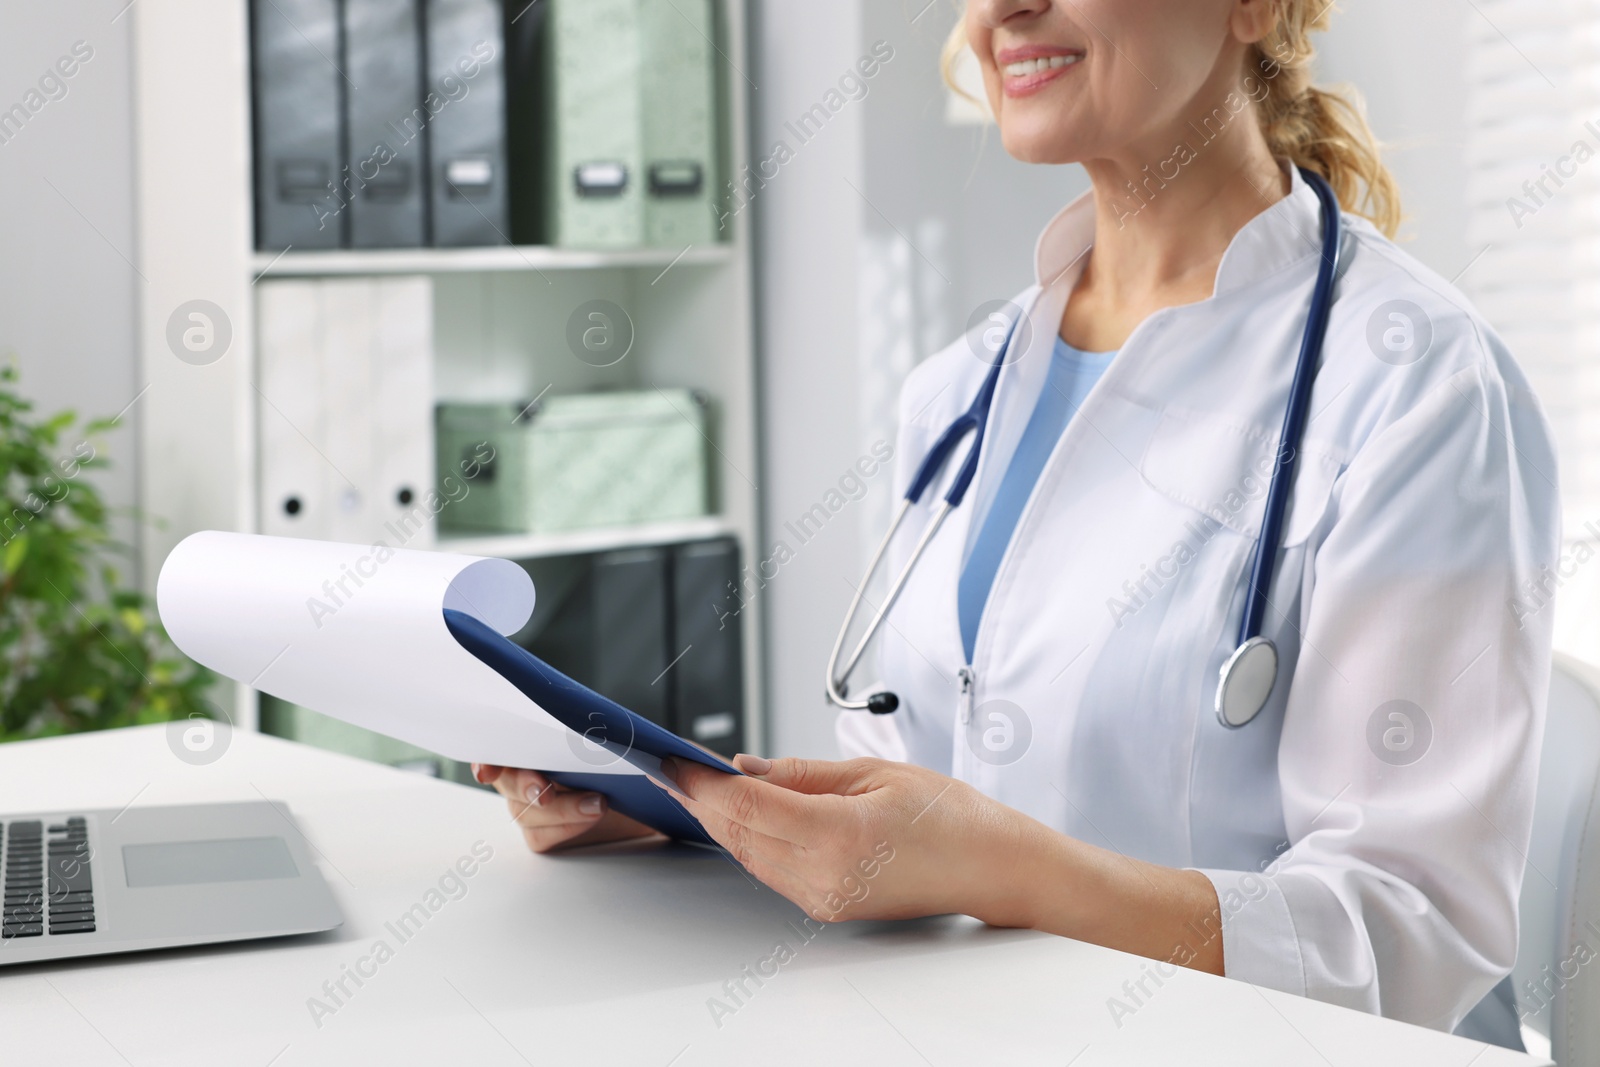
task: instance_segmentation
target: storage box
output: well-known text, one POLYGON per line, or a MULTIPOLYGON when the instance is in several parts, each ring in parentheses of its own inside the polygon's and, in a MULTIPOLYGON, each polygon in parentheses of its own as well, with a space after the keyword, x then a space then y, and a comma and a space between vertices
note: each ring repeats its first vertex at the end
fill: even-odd
POLYGON ((438 515, 441 529, 459 532, 541 533, 682 519, 705 515, 708 507, 706 460, 706 400, 688 389, 579 394, 546 398, 531 410, 520 404, 441 404, 437 412, 438 469, 442 495, 453 499, 438 515), (443 481, 455 477, 455 492, 443 481))

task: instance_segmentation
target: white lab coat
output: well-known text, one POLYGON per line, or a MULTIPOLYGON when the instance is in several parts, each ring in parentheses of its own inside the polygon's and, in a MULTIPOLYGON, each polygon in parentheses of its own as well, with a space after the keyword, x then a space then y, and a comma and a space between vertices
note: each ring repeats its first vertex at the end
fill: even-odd
MULTIPOLYGON (((1056 443, 994 580, 963 695, 956 593, 959 568, 1041 389, 1065 305, 1093 238, 1093 202, 1081 198, 1046 227, 1037 247, 1038 292, 1027 351, 1001 375, 974 490, 936 536, 886 626, 878 670, 901 704, 893 717, 844 712, 838 728, 844 754, 903 759, 949 774, 1064 833, 1150 862, 1204 871, 1219 892, 1226 973, 1232 978, 1448 1030, 1512 967, 1517 947, 1517 904, 1530 828, 1551 649, 1551 618, 1518 589, 1556 562, 1560 533, 1552 437, 1521 370, 1462 295, 1359 219, 1347 216, 1341 273, 1264 626, 1283 662, 1270 703, 1252 724, 1230 732, 1212 712, 1219 667, 1235 646, 1270 471, 1320 253, 1319 200, 1296 172, 1291 194, 1245 225, 1225 252, 1210 300, 1157 312, 1136 329, 1056 443), (1421 308, 1432 339, 1422 358, 1403 366, 1404 327, 1380 306, 1399 299, 1421 308)), ((987 369, 966 338, 914 369, 901 393, 897 491, 902 493, 930 445, 973 397, 987 369)), ((953 461, 892 544, 886 567, 896 574, 958 463, 953 461)))

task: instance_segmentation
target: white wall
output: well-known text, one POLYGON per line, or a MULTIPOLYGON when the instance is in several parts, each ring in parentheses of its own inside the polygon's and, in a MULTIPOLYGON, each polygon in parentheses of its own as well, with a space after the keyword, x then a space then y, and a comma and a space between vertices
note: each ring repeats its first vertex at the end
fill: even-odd
POLYGON ((843 517, 803 546, 783 526, 812 507, 856 459, 856 260, 861 204, 849 184, 862 185, 861 108, 846 107, 804 145, 784 126, 813 107, 861 55, 858 0, 762 0, 752 5, 753 156, 764 159, 782 139, 795 154, 751 204, 756 224, 759 387, 763 442, 761 488, 766 545, 782 540, 794 554, 761 592, 767 625, 768 747, 774 752, 825 754, 819 734, 832 728, 823 706, 821 672, 827 646, 818 625, 844 608, 842 575, 855 569, 855 540, 843 517))
MULTIPOLYGON (((21 388, 43 414, 70 407, 86 418, 115 415, 139 393, 135 372, 135 291, 138 286, 132 196, 130 17, 115 18, 127 0, 79 0, 66 4, 9 3, 0 17, 0 112, 28 101, 27 94, 79 40, 92 49, 92 56, 65 82, 65 96, 45 102, 10 139, 0 141, 0 359, 14 359, 21 372, 21 388)), ((137 404, 106 443, 114 467, 98 476, 112 504, 125 507, 136 503, 137 404)))
POLYGON ((1365 96, 1373 129, 1388 148, 1385 157, 1400 183, 1406 218, 1400 237, 1402 247, 1449 280, 1456 277, 1480 250, 1467 245, 1466 169, 1463 165, 1466 132, 1464 64, 1467 20, 1480 18, 1471 5, 1448 0, 1343 0, 1334 12, 1333 27, 1319 45, 1318 82, 1352 84, 1365 96))
MULTIPOLYGON (((1030 283, 1033 241, 1046 219, 1087 186, 1080 169, 1026 166, 1007 158, 993 130, 946 126, 937 56, 955 13, 939 1, 913 22, 926 0, 833 0, 800 6, 785 0, 754 0, 758 21, 752 74, 758 84, 755 142, 759 149, 783 134, 782 124, 815 102, 859 54, 885 39, 897 52, 860 103, 853 103, 767 188, 757 206, 764 451, 763 490, 768 541, 783 536, 783 524, 810 507, 872 440, 892 432, 894 392, 907 369, 954 338, 981 301, 1008 297, 1030 283)), ((1472 12, 1446 0, 1345 0, 1320 44, 1319 82, 1354 82, 1369 99, 1371 118, 1401 184, 1407 212, 1406 248, 1449 279, 1467 266, 1461 64, 1464 19, 1472 12)), ((767 587, 769 748, 782 755, 833 755, 832 718, 822 695, 822 674, 829 646, 867 556, 888 521, 887 476, 876 481, 868 499, 841 512, 767 587)))

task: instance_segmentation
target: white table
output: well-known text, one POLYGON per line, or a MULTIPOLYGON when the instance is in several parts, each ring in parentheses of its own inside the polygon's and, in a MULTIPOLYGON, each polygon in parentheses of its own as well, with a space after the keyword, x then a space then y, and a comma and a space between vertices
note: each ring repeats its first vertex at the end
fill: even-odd
POLYGON ((190 766, 172 755, 162 726, 0 746, 0 812, 268 798, 285 801, 298 818, 347 917, 340 931, 305 938, 0 969, 0 1063, 73 1065, 530 1064, 825 1064, 1145 1064, 1491 1066, 1538 1061, 1429 1031, 1189 971, 1166 980, 1133 1015, 1115 1022, 1107 1002, 1146 967, 1139 958, 1046 935, 989 929, 969 919, 836 924, 804 943, 794 928, 801 913, 709 849, 635 845, 552 858, 530 855, 497 797, 261 736, 235 733, 223 758, 208 766, 190 766), (404 943, 384 926, 414 905, 480 840, 494 851, 490 859, 404 943), (794 957, 717 1024, 707 1003, 747 966, 771 955, 779 940, 790 944, 794 957), (337 1005, 322 990, 367 956, 381 938, 393 957, 362 965, 370 974, 337 1005), (335 1010, 315 1021, 308 1001, 315 996, 335 1010))

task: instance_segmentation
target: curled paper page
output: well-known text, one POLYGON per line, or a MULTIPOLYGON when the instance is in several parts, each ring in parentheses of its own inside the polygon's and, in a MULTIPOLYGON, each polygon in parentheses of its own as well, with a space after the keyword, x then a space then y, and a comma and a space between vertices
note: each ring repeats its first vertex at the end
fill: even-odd
MULTIPOLYGON (((462 612, 505 636, 517 632, 531 616, 536 594, 528 573, 511 561, 444 553, 209 531, 188 536, 168 556, 158 580, 157 601, 161 621, 177 646, 197 662, 270 695, 462 761, 554 771, 595 771, 594 760, 579 737, 461 646, 446 626, 445 609, 462 612)), ((618 760, 608 772, 639 775, 638 769, 618 760)))

